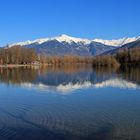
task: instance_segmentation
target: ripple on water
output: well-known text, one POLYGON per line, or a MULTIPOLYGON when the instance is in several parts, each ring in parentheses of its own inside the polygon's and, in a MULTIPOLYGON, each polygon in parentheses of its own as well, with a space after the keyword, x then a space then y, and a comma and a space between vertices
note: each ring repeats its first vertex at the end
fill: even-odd
MULTIPOLYGON (((95 135, 100 133, 103 131, 108 131, 108 133, 112 133, 113 136, 121 139, 121 136, 124 135, 125 137, 132 138, 135 133, 136 129, 140 130, 137 126, 136 122, 138 122, 139 117, 134 116, 133 108, 129 107, 123 108, 125 107, 119 108, 120 107, 113 108, 113 106, 109 106, 104 105, 100 107, 94 103, 90 105, 88 103, 84 104, 85 103, 78 104, 79 106, 74 102, 66 102, 62 103, 57 101, 50 101, 46 97, 46 101, 41 95, 39 101, 33 102, 29 102, 32 100, 24 101, 18 101, 15 97, 4 99, 5 100, 0 99, 0 138, 9 139, 13 137, 17 137, 17 139, 21 137, 28 132, 25 130, 20 131, 15 128, 21 128, 21 129, 25 128, 30 131, 36 129, 43 133, 47 131, 56 132, 61 132, 66 134, 68 133, 73 135, 82 136, 87 136, 91 134, 95 135)), ((32 137, 34 131, 31 132, 33 133, 28 135, 32 137)), ((48 136, 52 134, 49 132, 48 136)), ((120 106, 122 105, 117 105, 120 106)), ((39 136, 39 131, 38 134, 39 136)))

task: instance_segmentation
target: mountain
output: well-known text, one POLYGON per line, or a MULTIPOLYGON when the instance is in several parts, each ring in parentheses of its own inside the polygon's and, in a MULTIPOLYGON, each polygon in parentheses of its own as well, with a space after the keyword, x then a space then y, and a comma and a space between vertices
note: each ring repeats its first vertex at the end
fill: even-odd
POLYGON ((139 40, 140 40, 140 36, 138 37, 127 38, 123 38, 116 40, 106 40, 98 39, 94 39, 95 42, 99 42, 106 45, 115 46, 119 46, 119 47, 129 43, 132 42, 139 40))
POLYGON ((19 45, 23 47, 32 48, 34 48, 35 49, 37 53, 41 54, 52 55, 71 55, 88 56, 96 56, 101 54, 104 53, 116 50, 116 48, 122 47, 122 45, 127 44, 129 43, 140 39, 140 37, 128 38, 124 38, 117 40, 109 40, 93 39, 93 40, 77 38, 73 37, 64 34, 57 37, 48 38, 33 40, 35 41, 28 41, 16 43, 10 45, 7 47, 11 47, 19 45))
POLYGON ((111 50, 108 51, 103 53, 102 55, 113 55, 119 52, 120 51, 122 51, 128 49, 136 48, 140 47, 140 40, 136 40, 136 41, 126 44, 118 48, 111 50))
POLYGON ((56 37, 48 38, 38 39, 31 41, 29 40, 24 42, 20 42, 9 45, 10 46, 19 45, 23 46, 24 45, 30 45, 36 43, 37 44, 41 44, 46 42, 49 41, 57 40, 59 42, 65 42, 69 43, 73 42, 77 43, 82 42, 85 44, 89 44, 91 41, 92 40, 77 38, 73 37, 63 34, 61 35, 56 37))
POLYGON ((73 42, 77 43, 81 42, 85 44, 90 44, 92 42, 97 42, 105 45, 114 46, 121 46, 128 43, 133 42, 140 39, 140 36, 136 37, 128 38, 123 38, 115 40, 111 40, 95 39, 91 40, 87 39, 83 39, 69 36, 64 34, 61 35, 57 37, 48 38, 38 39, 31 41, 29 40, 24 42, 20 42, 9 45, 10 46, 19 45, 23 46, 32 44, 36 43, 37 44, 41 44, 48 41, 57 40, 59 42, 65 42, 69 43, 73 42))

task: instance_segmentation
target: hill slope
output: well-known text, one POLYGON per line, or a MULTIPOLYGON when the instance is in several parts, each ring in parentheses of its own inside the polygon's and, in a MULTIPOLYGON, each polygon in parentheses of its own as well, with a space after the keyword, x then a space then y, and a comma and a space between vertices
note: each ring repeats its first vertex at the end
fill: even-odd
POLYGON ((16 43, 9 45, 9 47, 12 47, 17 45, 28 48, 34 48, 38 54, 55 55, 70 55, 89 56, 95 56, 103 54, 113 54, 117 52, 119 50, 126 47, 131 47, 136 45, 138 39, 139 41, 140 37, 128 38, 124 38, 117 40, 109 40, 93 39, 93 40, 77 38, 68 36, 66 35, 61 35, 61 36, 50 38, 39 39, 32 41, 28 41, 16 43), (135 42, 132 42, 133 41, 135 42))

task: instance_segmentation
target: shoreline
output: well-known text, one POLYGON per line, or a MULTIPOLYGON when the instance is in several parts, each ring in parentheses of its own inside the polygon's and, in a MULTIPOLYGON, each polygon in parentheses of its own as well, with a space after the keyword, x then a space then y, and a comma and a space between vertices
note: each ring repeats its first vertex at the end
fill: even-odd
POLYGON ((80 63, 74 63, 76 64, 72 63, 74 64, 66 63, 68 64, 53 65, 55 64, 8 64, 0 65, 0 68, 9 68, 22 67, 34 67, 47 66, 62 66, 73 65, 71 66, 76 65, 74 66, 83 65, 91 65, 92 67, 92 64, 80 63))
POLYGON ((53 64, 49 64, 45 63, 47 64, 8 64, 0 65, 0 68, 11 68, 26 67, 34 67, 49 66, 60 66, 58 67, 63 66, 71 66, 69 65, 74 66, 88 66, 86 65, 93 67, 94 68, 109 67, 124 67, 126 66, 131 67, 129 66, 135 67, 139 67, 140 65, 136 64, 138 65, 131 63, 125 63, 121 64, 118 66, 104 66, 100 65, 98 66, 99 65, 94 65, 90 63, 86 64, 88 63, 68 63, 57 65, 53 64))
POLYGON ((41 66, 39 65, 27 64, 26 65, 16 64, 7 64, 3 65, 0 65, 0 68, 9 68, 22 67, 26 67, 37 66, 41 66))

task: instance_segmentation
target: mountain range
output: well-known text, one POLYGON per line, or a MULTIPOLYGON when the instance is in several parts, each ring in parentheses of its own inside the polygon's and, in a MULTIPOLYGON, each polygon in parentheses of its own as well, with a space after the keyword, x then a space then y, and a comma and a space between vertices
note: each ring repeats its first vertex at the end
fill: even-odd
POLYGON ((89 56, 95 56, 103 54, 114 54, 118 52, 120 50, 125 48, 126 49, 138 47, 140 46, 140 36, 138 37, 128 38, 124 38, 116 40, 111 40, 95 39, 91 40, 87 39, 83 39, 74 37, 72 37, 64 34, 57 37, 47 38, 39 39, 32 41, 28 41, 16 43, 8 45, 8 47, 11 47, 19 45, 20 46, 28 48, 34 48, 38 54, 53 55, 70 55, 89 56))

